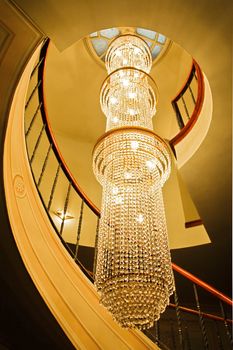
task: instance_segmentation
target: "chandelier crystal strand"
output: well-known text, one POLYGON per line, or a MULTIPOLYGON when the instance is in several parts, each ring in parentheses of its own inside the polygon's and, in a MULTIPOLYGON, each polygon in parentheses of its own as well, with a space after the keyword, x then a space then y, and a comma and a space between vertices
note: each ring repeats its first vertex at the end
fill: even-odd
POLYGON ((152 62, 151 55, 146 43, 141 39, 132 35, 125 35, 119 37, 112 42, 106 55, 106 65, 109 75, 102 86, 100 99, 102 109, 107 118, 106 132, 96 143, 93 153, 93 167, 96 178, 103 187, 100 224, 99 228, 98 251, 95 281, 97 289, 100 293, 100 301, 112 314, 116 321, 124 327, 136 327, 140 329, 151 328, 169 303, 169 296, 174 292, 174 284, 167 233, 162 192, 162 187, 170 173, 170 156, 168 148, 165 142, 153 132, 152 118, 155 113, 156 99, 149 73, 152 62))

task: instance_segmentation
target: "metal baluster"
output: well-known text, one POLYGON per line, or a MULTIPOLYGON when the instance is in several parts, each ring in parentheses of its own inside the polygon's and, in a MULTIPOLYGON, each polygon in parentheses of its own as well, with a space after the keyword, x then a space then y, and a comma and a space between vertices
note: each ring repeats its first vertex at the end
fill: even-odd
POLYGON ((159 349, 164 350, 171 350, 168 346, 161 341, 159 340, 157 345, 159 346, 159 349))
POLYGON ((180 111, 176 102, 175 102, 173 103, 172 104, 173 108, 175 112, 178 125, 180 129, 184 128, 185 125, 184 124, 180 111))
POLYGON ((57 169, 54 180, 51 191, 49 200, 47 209, 48 211, 48 213, 51 207, 52 202, 54 193, 56 186, 59 174, 60 168, 61 166, 59 162, 57 169))
POLYGON ((79 246, 80 237, 82 224, 83 215, 84 205, 84 200, 82 199, 80 211, 78 226, 77 233, 76 247, 75 250, 74 260, 77 261, 78 250, 79 246))
POLYGON ((40 133, 36 142, 32 155, 30 159, 30 163, 31 165, 33 161, 38 147, 41 140, 42 135, 45 128, 45 124, 44 123, 41 129, 40 133))
POLYGON ((98 216, 97 221, 96 231, 95 242, 95 247, 94 258, 93 271, 93 275, 95 279, 96 269, 97 260, 98 248, 98 243, 99 227, 99 222, 100 218, 98 216))
POLYGON ((215 325, 217 337, 219 348, 220 350, 224 350, 222 341, 220 332, 218 323, 215 319, 215 325))
POLYGON ((168 346, 159 340, 159 344, 158 344, 161 350, 171 350, 168 346))
POLYGON ((190 338, 187 325, 185 325, 185 332, 187 343, 187 350, 191 350, 191 345, 190 338))
POLYGON ((48 150, 46 154, 46 155, 42 168, 39 178, 37 185, 38 187, 38 189, 40 185, 45 171, 45 167, 46 168, 49 156, 52 146, 51 142, 48 148, 48 150))
POLYGON ((32 91, 32 92, 29 97, 27 101, 25 106, 25 110, 26 110, 35 92, 40 85, 42 81, 43 80, 39 80, 36 85, 32 91))
POLYGON ((160 332, 159 327, 159 321, 156 321, 155 324, 155 344, 158 345, 159 345, 160 332))
POLYGON ((226 320, 227 316, 226 318, 226 315, 223 304, 221 300, 219 300, 222 317, 224 318, 224 324, 226 331, 227 335, 231 345, 233 344, 232 340, 232 336, 230 331, 229 330, 228 324, 226 320))
POLYGON ((174 325, 172 320, 170 320, 171 337, 172 345, 172 349, 176 350, 176 343, 175 338, 174 325))
POLYGON ((199 321, 202 335, 203 341, 203 342, 205 349, 209 349, 208 341, 205 326, 204 319, 201 312, 199 301, 196 285, 194 283, 193 285, 194 291, 196 303, 197 310, 199 315, 199 321))
POLYGON ((182 325, 180 313, 179 303, 178 296, 175 290, 174 292, 174 296, 175 306, 177 321, 178 327, 178 331, 179 343, 181 347, 182 350, 184 349, 184 342, 183 338, 182 325))
POLYGON ((44 59, 44 57, 42 57, 38 63, 37 63, 32 72, 30 78, 31 79, 35 73, 38 67, 40 66, 44 59))
POLYGON ((190 118, 190 117, 185 101, 183 96, 183 94, 181 98, 185 111, 188 118, 189 120, 190 118))
POLYGON ((149 330, 144 330, 143 333, 152 340, 155 344, 159 346, 159 349, 164 350, 172 350, 169 347, 157 338, 155 336, 151 331, 151 329, 147 329, 149 330))
POLYGON ((66 196, 64 206, 62 217, 62 221, 59 234, 62 236, 63 231, 64 227, 64 223, 66 218, 66 214, 69 202, 69 199, 71 187, 71 183, 69 181, 69 183, 66 196))
POLYGON ((29 126, 25 134, 25 135, 27 138, 31 130, 37 115, 38 115, 38 113, 41 107, 42 103, 43 102, 40 102, 32 118, 29 126))
POLYGON ((192 90, 190 85, 189 84, 188 88, 190 92, 194 105, 196 104, 196 101, 192 90))

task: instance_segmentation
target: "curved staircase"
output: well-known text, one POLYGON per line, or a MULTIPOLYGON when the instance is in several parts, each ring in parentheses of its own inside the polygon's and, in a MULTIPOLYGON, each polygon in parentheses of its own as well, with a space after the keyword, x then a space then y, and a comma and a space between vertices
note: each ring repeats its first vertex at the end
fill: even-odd
MULTIPOLYGON (((18 248, 29 273, 43 298, 59 323, 76 348, 81 349, 157 349, 190 349, 194 348, 205 349, 211 348, 217 341, 220 348, 228 349, 232 343, 230 329, 232 322, 228 317, 229 312, 228 305, 232 305, 231 299, 175 264, 173 266, 177 280, 177 289, 170 306, 161 319, 146 335, 136 330, 124 330, 113 321, 111 315, 98 303, 98 296, 92 284, 94 278, 96 253, 94 248, 83 247, 80 243, 81 235, 91 229, 96 243, 98 239, 98 229, 99 211, 78 185, 66 165, 57 145, 47 118, 43 95, 43 70, 48 42, 37 49, 27 66, 17 87, 11 108, 5 144, 4 167, 5 188, 9 215, 12 228, 18 248), (185 279, 183 286, 187 284, 193 288, 194 302, 192 306, 183 305, 179 288, 181 277, 185 279), (220 301, 219 311, 211 312, 202 309, 200 302, 203 290, 209 293, 209 298, 213 298, 215 306, 220 301), (69 220, 74 222, 75 232, 69 233, 69 220), (199 328, 197 337, 194 322, 199 328), (218 331, 213 333, 213 326, 218 331), (60 213, 56 208, 62 208, 60 213)), ((181 132, 185 125, 180 122, 182 118, 175 107, 178 122, 182 128, 179 134, 169 142, 175 153, 177 144, 183 140, 188 128, 192 129, 200 116, 204 101, 203 88, 196 90, 203 96, 197 95, 194 111, 186 125, 186 132, 181 132)), ((189 82, 197 75, 203 84, 204 79, 199 67, 194 63, 189 82)), ((188 83, 179 95, 183 97, 188 88, 188 83)), ((201 221, 187 224, 195 226, 202 225, 201 221)))

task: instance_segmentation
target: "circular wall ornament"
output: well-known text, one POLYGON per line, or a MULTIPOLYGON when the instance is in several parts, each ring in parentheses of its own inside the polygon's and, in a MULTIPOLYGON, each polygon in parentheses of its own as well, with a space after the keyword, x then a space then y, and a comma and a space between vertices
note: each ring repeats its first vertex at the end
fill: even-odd
POLYGON ((14 178, 13 182, 14 186, 15 193, 17 197, 22 198, 25 196, 26 192, 26 190, 23 178, 21 175, 16 175, 14 178))

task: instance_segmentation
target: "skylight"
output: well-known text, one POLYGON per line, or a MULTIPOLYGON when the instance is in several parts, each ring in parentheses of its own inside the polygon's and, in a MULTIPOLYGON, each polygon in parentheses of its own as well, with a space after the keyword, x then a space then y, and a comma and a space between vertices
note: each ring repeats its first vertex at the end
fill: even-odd
MULTIPOLYGON (((89 36, 88 41, 91 46, 92 50, 97 56, 99 58, 104 62, 106 51, 111 41, 118 36, 126 32, 125 28, 109 28, 107 29, 103 29, 99 31, 91 33, 89 36)), ((152 59, 155 61, 161 54, 168 45, 170 41, 166 36, 157 32, 148 29, 142 28, 130 28, 132 32, 144 39, 150 49, 152 55, 152 59)))

